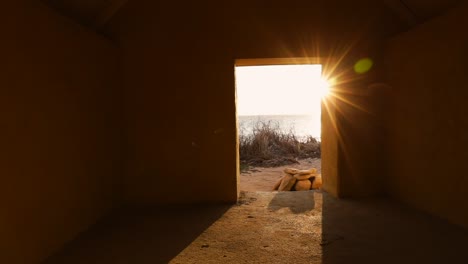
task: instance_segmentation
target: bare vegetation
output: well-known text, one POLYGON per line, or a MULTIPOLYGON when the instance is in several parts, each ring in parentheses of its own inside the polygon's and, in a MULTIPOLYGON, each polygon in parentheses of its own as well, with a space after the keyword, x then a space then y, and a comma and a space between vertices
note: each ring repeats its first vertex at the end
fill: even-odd
POLYGON ((304 139, 299 139, 294 133, 292 128, 289 132, 282 132, 277 123, 259 121, 255 125, 251 133, 246 133, 241 129, 239 138, 240 144, 240 154, 241 170, 245 170, 250 166, 271 167, 280 166, 288 164, 297 163, 297 159, 314 158, 320 158, 320 142, 311 136, 304 139))

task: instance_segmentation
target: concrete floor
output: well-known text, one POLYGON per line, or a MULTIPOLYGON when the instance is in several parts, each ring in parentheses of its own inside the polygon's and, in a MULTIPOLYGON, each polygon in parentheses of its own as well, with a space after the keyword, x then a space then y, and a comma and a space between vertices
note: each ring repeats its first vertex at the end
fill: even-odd
POLYGON ((108 263, 144 264, 157 263, 319 263, 327 264, 348 263, 468 263, 468 231, 448 224, 443 221, 409 209, 387 199, 357 200, 338 200, 323 192, 317 191, 307 192, 253 192, 243 193, 238 205, 224 206, 171 207, 134 210, 122 210, 106 218, 67 246, 60 252, 46 261, 45 264, 108 263))

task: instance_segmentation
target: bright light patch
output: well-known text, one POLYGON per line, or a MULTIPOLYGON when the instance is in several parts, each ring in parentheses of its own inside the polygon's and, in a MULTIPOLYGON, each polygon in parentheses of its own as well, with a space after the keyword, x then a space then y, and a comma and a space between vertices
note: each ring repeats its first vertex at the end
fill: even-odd
POLYGON ((328 83, 321 78, 322 65, 308 65, 282 65, 260 66, 240 66, 236 67, 237 107, 237 111, 239 115, 320 115, 320 99, 328 93, 328 83))
POLYGON ((330 85, 328 81, 322 78, 317 81, 317 86, 318 92, 317 90, 318 95, 322 98, 326 97, 330 92, 330 85))
POLYGON ((356 62, 356 63, 354 66, 354 71, 359 74, 362 74, 367 72, 372 68, 373 64, 373 63, 372 59, 368 58, 363 58, 356 62))

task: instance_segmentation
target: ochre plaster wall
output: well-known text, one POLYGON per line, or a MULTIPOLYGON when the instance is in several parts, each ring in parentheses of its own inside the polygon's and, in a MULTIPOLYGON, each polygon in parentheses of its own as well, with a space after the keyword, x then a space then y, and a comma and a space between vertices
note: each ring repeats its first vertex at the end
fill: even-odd
MULTIPOLYGON (((135 0, 128 3, 124 9, 113 21, 109 31, 122 46, 124 52, 126 105, 129 139, 128 143, 129 163, 125 185, 125 195, 128 202, 140 204, 186 203, 235 201, 237 197, 236 126, 234 64, 235 59, 257 58, 330 57, 336 58, 340 62, 334 71, 332 65, 324 65, 340 81, 345 80, 345 84, 339 84, 334 88, 342 97, 359 102, 370 100, 365 92, 375 73, 356 76, 351 69, 357 59, 379 53, 377 42, 394 29, 387 27, 388 16, 375 1, 270 1, 263 3, 252 1, 219 2, 211 1, 197 1, 183 4, 167 1, 141 1, 135 0)), ((375 165, 366 163, 378 156, 368 146, 375 144, 373 137, 359 136, 343 137, 349 154, 359 154, 358 158, 345 161, 343 151, 327 156, 341 158, 325 165, 328 171, 351 180, 340 181, 340 191, 347 196, 372 194, 379 190, 375 165), (357 163, 351 168, 345 167, 345 162, 357 163)), ((363 123, 368 130, 371 114, 355 107, 350 107, 338 117, 338 129, 353 136, 361 131, 356 129, 363 123)), ((340 196, 335 185, 331 192, 340 196)), ((338 139, 334 134, 330 141, 336 143, 338 139)), ((345 104, 342 99, 337 106, 345 104)), ((341 149, 340 142, 334 146, 341 149)))
POLYGON ((119 95, 118 82, 118 52, 110 43, 52 12, 39 1, 11 1, 2 3, 0 25, 1 38, 0 45, 1 60, 0 67, 0 215, 0 263, 18 264, 38 263, 89 226, 116 205, 119 189, 117 185, 121 162, 120 151, 121 131, 118 126, 119 95))
POLYGON ((388 66, 388 79, 392 89, 389 94, 388 127, 388 142, 389 156, 388 167, 390 171, 389 176, 386 180, 388 192, 399 199, 415 207, 442 217, 462 226, 468 227, 468 204, 466 200, 466 194, 468 163, 468 136, 468 105, 465 101, 468 97, 468 32, 465 27, 468 23, 468 6, 465 5, 442 16, 396 37, 390 41, 386 55, 388 66))

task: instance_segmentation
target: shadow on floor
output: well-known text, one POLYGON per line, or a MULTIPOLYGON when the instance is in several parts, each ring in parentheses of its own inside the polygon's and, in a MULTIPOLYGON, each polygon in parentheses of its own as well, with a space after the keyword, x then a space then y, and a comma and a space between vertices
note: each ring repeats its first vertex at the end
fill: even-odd
POLYGON ((268 210, 276 211, 282 208, 289 208, 290 211, 295 214, 304 213, 312 210, 315 208, 314 193, 306 191, 302 191, 298 192, 276 192, 274 196, 271 200, 268 206, 268 210))
POLYGON ((160 208, 146 208, 139 210, 120 210, 108 216, 65 247, 62 251, 46 260, 43 264, 59 264, 96 263, 105 264, 110 263, 115 264, 120 263, 131 264, 129 263, 142 264, 167 263, 183 250, 213 223, 217 221, 230 207, 229 205, 221 205, 217 206, 187 206, 160 208))
POLYGON ((468 232, 460 227, 449 224, 441 219, 411 209, 394 201, 385 198, 350 200, 339 200, 324 193, 322 208, 322 264, 349 263, 462 263, 468 263, 468 232))
POLYGON ((392 200, 379 198, 354 200, 339 200, 322 191, 310 191, 306 192, 243 192, 237 205, 229 206, 201 206, 161 208, 144 208, 144 210, 125 210, 109 216, 48 260, 43 264, 109 264, 136 264, 171 263, 175 264, 198 263, 302 263, 328 264, 351 263, 422 263, 429 264, 452 263, 468 263, 468 231, 439 219, 410 209, 392 200))

